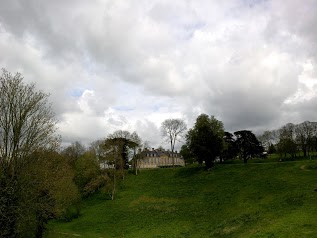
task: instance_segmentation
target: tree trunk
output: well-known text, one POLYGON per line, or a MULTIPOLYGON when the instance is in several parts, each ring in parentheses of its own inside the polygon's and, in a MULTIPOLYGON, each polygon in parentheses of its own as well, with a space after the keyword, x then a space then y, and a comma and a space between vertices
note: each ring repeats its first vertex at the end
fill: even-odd
POLYGON ((247 164, 248 159, 247 158, 245 155, 243 159, 244 164, 247 164))

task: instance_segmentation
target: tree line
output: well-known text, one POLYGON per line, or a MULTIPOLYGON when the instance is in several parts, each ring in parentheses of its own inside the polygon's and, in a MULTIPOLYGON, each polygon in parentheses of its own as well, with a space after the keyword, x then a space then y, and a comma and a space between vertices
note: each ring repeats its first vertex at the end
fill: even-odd
POLYGON ((223 123, 215 118, 214 116, 209 116, 205 114, 201 114, 197 118, 193 128, 190 129, 185 136, 186 142, 181 148, 181 153, 187 163, 191 163, 195 161, 201 164, 205 163, 207 170, 213 167, 215 161, 223 161, 237 158, 238 157, 242 159, 245 164, 249 159, 263 156, 264 149, 263 147, 255 135, 250 130, 242 130, 232 133, 225 131, 223 123))
POLYGON ((299 124, 288 123, 280 128, 276 130, 266 131, 261 135, 260 134, 259 139, 262 143, 267 149, 269 153, 278 153, 281 157, 285 157, 289 155, 293 158, 302 153, 304 157, 311 156, 312 152, 317 151, 317 123, 315 122, 305 121, 299 124))

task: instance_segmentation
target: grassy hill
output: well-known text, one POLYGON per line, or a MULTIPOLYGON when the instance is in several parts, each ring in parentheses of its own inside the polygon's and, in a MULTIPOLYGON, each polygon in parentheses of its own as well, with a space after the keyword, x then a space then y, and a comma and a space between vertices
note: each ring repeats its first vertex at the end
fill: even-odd
POLYGON ((81 217, 70 222, 52 222, 49 227, 50 232, 47 237, 132 237, 266 237, 317 237, 317 182, 317 161, 301 161, 295 162, 248 164, 233 164, 217 165, 213 170, 208 172, 201 168, 195 167, 172 169, 145 170, 138 175, 129 174, 122 183, 115 201, 111 201, 104 195, 98 194, 84 201, 81 217))

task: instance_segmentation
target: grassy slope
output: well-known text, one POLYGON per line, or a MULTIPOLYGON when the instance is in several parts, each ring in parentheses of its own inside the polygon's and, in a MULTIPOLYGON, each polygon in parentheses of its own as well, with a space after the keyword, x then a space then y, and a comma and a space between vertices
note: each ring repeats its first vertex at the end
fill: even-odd
POLYGON ((254 164, 243 165, 237 164, 217 165, 213 171, 207 172, 199 168, 163 169, 142 171, 138 176, 130 174, 122 184, 115 201, 106 200, 105 195, 95 195, 85 201, 81 217, 68 223, 50 223, 51 234, 47 237, 72 237, 76 234, 86 237, 288 237, 317 237, 317 192, 313 190, 317 187, 317 162, 302 161, 298 162, 254 164), (62 235, 62 233, 72 234, 74 235, 62 235))

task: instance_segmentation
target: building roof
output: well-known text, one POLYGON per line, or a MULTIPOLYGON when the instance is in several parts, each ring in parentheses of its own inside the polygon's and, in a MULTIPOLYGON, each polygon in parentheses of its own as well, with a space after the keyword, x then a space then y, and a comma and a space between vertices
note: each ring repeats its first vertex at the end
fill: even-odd
MULTIPOLYGON (((168 158, 171 154, 171 151, 167 150, 157 149, 152 148, 152 150, 150 150, 146 149, 141 152, 142 157, 157 157, 168 156, 168 158)), ((174 150, 173 155, 176 155, 176 157, 181 157, 181 156, 176 150, 175 152, 174 150)))

